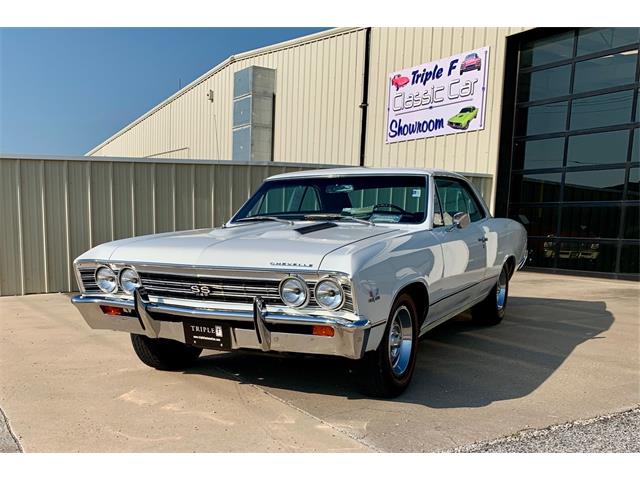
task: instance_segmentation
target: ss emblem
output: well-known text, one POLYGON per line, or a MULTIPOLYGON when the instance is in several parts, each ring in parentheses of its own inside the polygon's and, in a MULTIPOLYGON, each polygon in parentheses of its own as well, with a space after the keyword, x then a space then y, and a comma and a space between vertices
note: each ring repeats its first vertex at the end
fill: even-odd
POLYGON ((192 292, 199 296, 203 296, 205 297, 210 295, 211 294, 211 290, 209 286, 205 285, 193 285, 190 287, 192 292))

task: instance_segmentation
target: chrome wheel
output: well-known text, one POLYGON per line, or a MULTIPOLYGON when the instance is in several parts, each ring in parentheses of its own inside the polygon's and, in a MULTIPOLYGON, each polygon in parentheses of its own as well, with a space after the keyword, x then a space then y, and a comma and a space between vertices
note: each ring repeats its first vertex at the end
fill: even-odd
POLYGON ((500 311, 504 308, 506 300, 507 290, 507 274, 506 269, 503 268, 500 274, 496 288, 496 303, 498 311, 500 311))
POLYGON ((413 332, 411 315, 407 307, 403 305, 398 308, 395 312, 390 326, 388 342, 388 354, 391 367, 393 373, 396 377, 400 376, 406 371, 410 361, 412 349, 413 337, 413 332))

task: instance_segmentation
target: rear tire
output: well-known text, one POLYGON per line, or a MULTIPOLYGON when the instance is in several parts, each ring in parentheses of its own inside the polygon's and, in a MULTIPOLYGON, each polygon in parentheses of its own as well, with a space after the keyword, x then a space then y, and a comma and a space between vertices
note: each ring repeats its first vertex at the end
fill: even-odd
POLYGON ((509 268, 506 263, 502 268, 501 272, 496 283, 488 295, 484 300, 472 307, 471 311, 474 322, 480 325, 490 326, 499 324, 504 317, 507 305, 509 285, 509 268))
POLYGON ((145 364, 153 368, 160 370, 178 370, 186 368, 194 364, 202 351, 202 349, 181 343, 173 340, 157 338, 150 338, 143 335, 135 334, 131 334, 131 339, 134 350, 140 360, 145 364))
POLYGON ((377 350, 365 353, 364 357, 358 361, 357 375, 360 389, 364 394, 375 397, 392 398, 401 394, 409 386, 415 367, 418 337, 418 328, 417 311, 413 300, 409 294, 403 294, 398 297, 394 303, 380 344, 377 350))

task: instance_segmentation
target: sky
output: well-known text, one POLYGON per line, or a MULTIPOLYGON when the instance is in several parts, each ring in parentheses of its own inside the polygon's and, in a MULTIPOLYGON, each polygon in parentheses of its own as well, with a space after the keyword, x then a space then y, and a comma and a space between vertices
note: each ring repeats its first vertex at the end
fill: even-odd
POLYGON ((320 31, 325 28, 0 28, 0 153, 67 155, 82 155, 163 100, 213 67, 231 55, 320 31))

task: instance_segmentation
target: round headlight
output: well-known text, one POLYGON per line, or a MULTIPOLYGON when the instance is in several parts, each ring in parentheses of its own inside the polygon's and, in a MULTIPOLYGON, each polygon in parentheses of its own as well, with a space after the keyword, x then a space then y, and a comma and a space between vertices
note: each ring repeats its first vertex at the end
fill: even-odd
POLYGON ((308 297, 308 289, 306 283, 298 277, 289 277, 282 281, 280 285, 280 294, 283 301, 286 305, 293 307, 300 307, 306 304, 308 297))
POLYGON ((331 310, 335 310, 341 307, 344 301, 344 292, 339 283, 331 279, 325 279, 318 282, 315 289, 315 298, 317 303, 323 308, 331 310))
POLYGON ((95 273, 95 278, 97 286, 105 293, 114 293, 117 289, 117 281, 116 274, 108 267, 103 266, 97 269, 95 273))
POLYGON ((120 285, 123 291, 127 294, 133 294, 135 289, 141 286, 140 278, 136 271, 130 268, 124 268, 120 273, 120 285))

